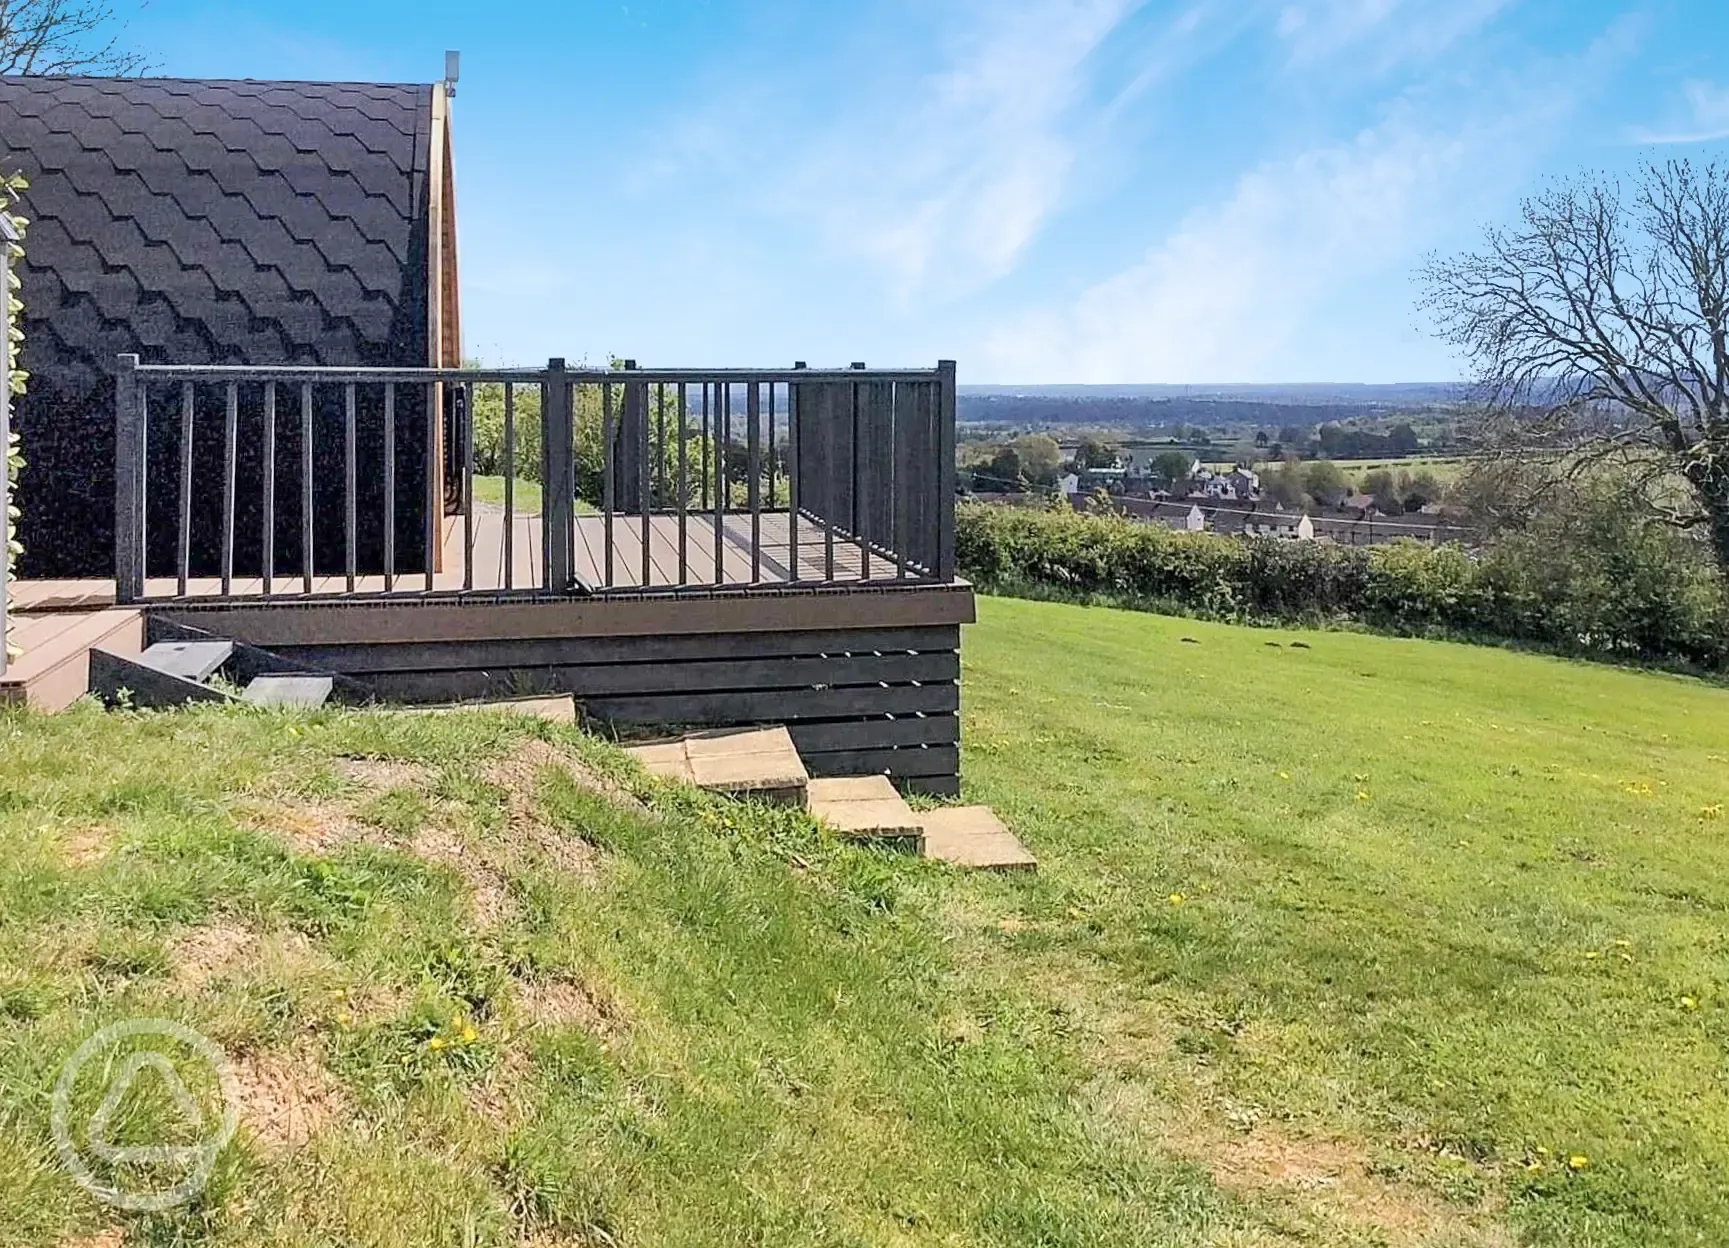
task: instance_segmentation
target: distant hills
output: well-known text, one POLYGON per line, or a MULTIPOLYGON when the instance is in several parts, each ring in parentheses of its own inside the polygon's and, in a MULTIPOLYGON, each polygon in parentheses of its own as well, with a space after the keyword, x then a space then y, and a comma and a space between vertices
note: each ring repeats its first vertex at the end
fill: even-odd
POLYGON ((1305 384, 961 386, 958 395, 958 418, 965 424, 1017 427, 1084 425, 1112 428, 1158 427, 1185 424, 1213 427, 1250 425, 1275 429, 1282 425, 1303 428, 1323 423, 1431 411, 1463 400, 1464 386, 1448 383, 1398 383, 1392 384, 1316 383, 1305 384))
POLYGON ((958 393, 964 397, 1058 399, 1082 402, 1129 399, 1233 400, 1275 404, 1385 406, 1409 407, 1456 402, 1464 395, 1462 383, 1408 382, 1381 384, 1352 383, 1218 384, 1181 385, 1171 384, 1107 385, 1062 384, 1052 385, 961 385, 958 393))

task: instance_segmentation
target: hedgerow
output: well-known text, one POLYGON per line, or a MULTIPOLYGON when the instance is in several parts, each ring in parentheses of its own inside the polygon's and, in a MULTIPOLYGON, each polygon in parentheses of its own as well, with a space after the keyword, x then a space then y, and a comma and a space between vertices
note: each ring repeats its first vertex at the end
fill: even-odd
POLYGON ((961 570, 981 588, 998 592, 1108 599, 1122 604, 1241 622, 1352 623, 1387 631, 1533 643, 1568 654, 1649 662, 1720 672, 1729 671, 1729 595, 1710 560, 1691 538, 1646 520, 1614 489, 1588 490, 1480 551, 1410 542, 1367 547, 1181 532, 1116 516, 962 503, 957 514, 957 556, 961 570))

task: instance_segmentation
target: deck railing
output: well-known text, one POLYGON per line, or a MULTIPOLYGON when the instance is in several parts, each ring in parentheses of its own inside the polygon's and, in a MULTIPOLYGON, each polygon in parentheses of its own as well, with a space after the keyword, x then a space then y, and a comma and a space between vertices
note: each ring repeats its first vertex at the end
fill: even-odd
POLYGON ((395 595, 555 595, 948 582, 954 576, 954 364, 919 370, 742 370, 572 369, 556 358, 545 369, 475 370, 146 365, 122 355, 117 384, 116 573, 118 600, 395 595), (476 479, 497 490, 497 498, 476 498, 476 479))

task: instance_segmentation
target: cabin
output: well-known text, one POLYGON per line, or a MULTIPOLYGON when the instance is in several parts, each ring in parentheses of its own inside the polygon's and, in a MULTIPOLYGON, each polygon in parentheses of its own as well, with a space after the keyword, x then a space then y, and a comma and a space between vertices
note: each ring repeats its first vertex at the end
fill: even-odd
POLYGON ((24 556, 10 599, 19 658, 0 672, 0 700, 54 708, 127 673, 133 697, 154 678, 134 662, 147 646, 219 647, 231 674, 314 683, 335 700, 427 704, 569 693, 592 725, 628 736, 680 728, 786 724, 812 775, 886 774, 904 789, 943 795, 959 789, 959 627, 973 619, 972 588, 954 572, 954 363, 912 368, 572 368, 560 359, 501 369, 463 369, 450 86, 143 79, 0 78, 0 169, 24 174, 23 359, 31 384, 14 411, 28 465, 16 485, 24 556))

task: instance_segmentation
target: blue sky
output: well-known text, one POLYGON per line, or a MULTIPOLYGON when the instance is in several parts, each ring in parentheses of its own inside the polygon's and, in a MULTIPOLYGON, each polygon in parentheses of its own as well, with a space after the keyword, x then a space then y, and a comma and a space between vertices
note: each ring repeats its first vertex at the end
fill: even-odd
POLYGON ((157 0, 130 16, 124 37, 171 75, 427 81, 440 75, 445 47, 464 52, 456 122, 465 330, 469 353, 497 364, 628 355, 648 364, 914 363, 957 357, 964 383, 1449 380, 1459 368, 1418 320, 1412 273, 1427 251, 1459 249, 1546 179, 1584 168, 1623 172, 1645 156, 1724 154, 1729 130, 1729 1, 1707 0, 652 0, 533 3, 418 0, 157 0))

